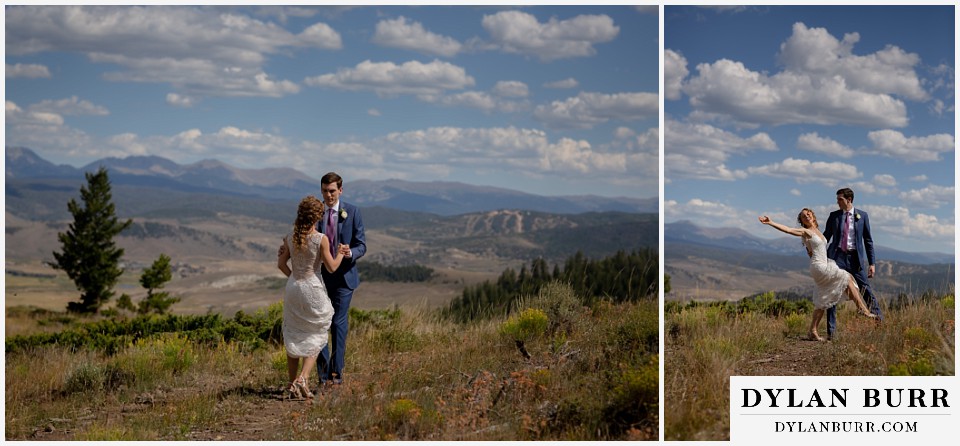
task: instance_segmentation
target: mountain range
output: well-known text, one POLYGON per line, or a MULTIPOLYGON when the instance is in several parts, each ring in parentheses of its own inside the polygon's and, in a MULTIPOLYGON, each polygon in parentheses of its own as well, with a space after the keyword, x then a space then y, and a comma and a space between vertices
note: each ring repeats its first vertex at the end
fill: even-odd
MULTIPOLYGON (((775 239, 768 239, 755 236, 744 230, 736 228, 707 228, 696 225, 689 221, 679 221, 664 224, 664 238, 665 250, 669 251, 671 247, 679 248, 683 245, 691 245, 715 248, 732 251, 755 251, 763 253, 800 257, 807 260, 806 253, 796 237, 783 237, 775 239)), ((904 252, 875 243, 875 252, 878 259, 896 261, 907 263, 920 264, 953 263, 955 258, 952 254, 933 252, 904 252)))
MULTIPOLYGON (((124 158, 104 158, 79 168, 51 163, 26 147, 6 147, 6 183, 36 180, 82 180, 85 172, 95 171, 101 166, 109 168, 112 185, 158 188, 183 192, 295 201, 310 193, 319 194, 320 180, 292 168, 246 169, 237 168, 217 160, 203 160, 186 166, 158 156, 132 156, 124 158)), ((352 203, 362 207, 376 206, 442 215, 454 215, 503 209, 516 209, 563 214, 612 211, 636 213, 657 213, 660 206, 656 197, 644 199, 620 197, 580 196, 541 196, 508 189, 451 182, 417 182, 394 179, 378 181, 359 179, 345 181, 345 195, 352 203)))
MULTIPOLYGON (((814 284, 808 273, 809 259, 796 237, 764 239, 737 228, 703 228, 686 220, 664 224, 664 272, 671 277, 672 291, 668 298, 685 300, 737 299, 760 292, 775 291, 792 291, 806 296, 814 292, 814 284)), ((955 258, 949 253, 911 253, 875 245, 877 259, 876 274, 870 282, 875 291, 888 298, 902 293, 915 294, 932 290, 936 292, 952 292, 954 284, 955 258)))

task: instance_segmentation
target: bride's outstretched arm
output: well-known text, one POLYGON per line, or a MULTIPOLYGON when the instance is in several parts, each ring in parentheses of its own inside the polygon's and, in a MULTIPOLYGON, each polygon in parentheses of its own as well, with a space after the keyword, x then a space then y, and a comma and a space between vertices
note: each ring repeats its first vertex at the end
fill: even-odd
POLYGON ((785 233, 796 236, 801 236, 804 234, 804 230, 800 228, 792 228, 772 221, 769 217, 765 216, 760 216, 759 221, 764 224, 771 226, 785 233))

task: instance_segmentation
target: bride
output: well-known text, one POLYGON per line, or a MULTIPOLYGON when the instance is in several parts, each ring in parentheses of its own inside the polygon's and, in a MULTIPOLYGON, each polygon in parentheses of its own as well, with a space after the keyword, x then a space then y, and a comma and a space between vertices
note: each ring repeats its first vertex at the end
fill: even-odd
POLYGON ((856 283, 852 275, 838 267, 836 263, 827 257, 826 252, 827 240, 819 229, 816 217, 812 210, 805 208, 799 213, 797 221, 802 227, 793 228, 774 222, 768 216, 760 216, 759 221, 785 233, 800 237, 810 257, 810 273, 817 286, 817 293, 813 300, 815 309, 808 335, 810 340, 823 341, 817 332, 817 327, 826 310, 840 302, 843 298, 844 294, 858 306, 858 314, 876 320, 876 315, 870 313, 861 297, 856 283))
POLYGON ((309 376, 315 366, 318 353, 327 345, 329 329, 332 321, 334 311, 318 268, 323 267, 332 272, 338 268, 344 256, 342 250, 333 258, 327 237, 315 228, 323 215, 324 203, 312 195, 300 201, 293 231, 282 240, 288 249, 281 251, 277 266, 288 278, 283 297, 283 309, 282 332, 287 355, 288 374, 291 382, 288 391, 290 397, 298 399, 314 397, 307 384, 309 376), (297 371, 301 357, 304 366, 298 375, 297 371), (286 263, 291 260, 292 270, 286 263))

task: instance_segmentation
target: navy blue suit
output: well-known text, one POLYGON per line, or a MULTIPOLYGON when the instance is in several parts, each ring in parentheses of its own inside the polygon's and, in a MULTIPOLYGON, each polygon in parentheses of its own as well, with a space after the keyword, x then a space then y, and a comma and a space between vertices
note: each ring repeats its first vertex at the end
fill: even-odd
MULTIPOLYGON (((854 219, 853 234, 847 234, 852 238, 856 249, 845 253, 839 246, 843 231, 844 210, 833 211, 829 216, 823 233, 829 244, 827 250, 827 256, 835 261, 840 268, 845 270, 853 276, 860 290, 865 304, 881 321, 882 316, 878 300, 874 296, 867 281, 867 271, 870 265, 875 265, 874 249, 868 214, 862 210, 854 208, 851 212, 854 219)), ((833 337, 836 326, 836 306, 827 309, 827 328, 829 337, 833 337)))
MULTIPOLYGON (((340 201, 340 209, 337 219, 337 244, 349 244, 352 257, 344 257, 338 269, 332 273, 321 267, 321 274, 333 306, 334 312, 328 345, 322 349, 318 357, 317 364, 319 379, 321 384, 329 380, 339 382, 343 375, 345 346, 348 328, 348 318, 350 302, 354 291, 359 285, 359 278, 356 263, 366 252, 364 227, 359 207, 340 201)), ((326 229, 326 223, 323 219, 316 228, 323 233, 326 229)))

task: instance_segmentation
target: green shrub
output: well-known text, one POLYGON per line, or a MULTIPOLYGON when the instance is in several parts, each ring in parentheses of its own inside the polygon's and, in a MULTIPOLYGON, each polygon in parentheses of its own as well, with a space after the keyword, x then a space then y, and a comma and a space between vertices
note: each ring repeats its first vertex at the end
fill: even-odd
POLYGON ((420 416, 422 411, 415 401, 408 399, 402 398, 394 401, 389 405, 386 412, 387 418, 392 424, 399 425, 409 423, 415 423, 420 416))
POLYGON ((659 356, 655 354, 649 357, 645 363, 635 368, 631 368, 621 371, 613 385, 611 402, 604 411, 606 420, 618 431, 624 431, 645 419, 652 413, 658 413, 659 389, 659 356))
POLYGON ((625 314, 621 322, 614 327, 608 341, 612 345, 616 345, 621 351, 644 352, 656 353, 659 349, 659 315, 655 308, 647 308, 642 304, 638 304, 625 314))
POLYGON ((526 341, 535 337, 543 336, 548 326, 548 319, 542 310, 529 308, 524 310, 518 315, 513 316, 500 327, 500 332, 504 335, 516 341, 526 341))
POLYGON ((540 310, 545 313, 549 322, 547 330, 551 334, 561 332, 569 333, 573 326, 583 313, 584 306, 581 300, 570 285, 562 282, 555 281, 546 284, 541 287, 536 297, 528 300, 523 299, 517 300, 516 309, 529 308, 540 310))
POLYGON ((115 389, 122 385, 129 385, 134 382, 136 378, 133 372, 129 371, 119 364, 115 363, 109 363, 105 365, 101 365, 92 363, 85 363, 80 365, 68 374, 64 384, 64 392, 68 393, 96 392, 115 389))
POLYGON ((419 336, 413 332, 411 327, 393 325, 377 332, 375 336, 376 342, 389 352, 401 352, 417 350, 421 344, 419 336))
POLYGON ((784 319, 786 327, 785 336, 802 336, 806 334, 811 320, 806 315, 798 313, 790 313, 784 319))
POLYGON ((159 340, 158 339, 157 343, 161 350, 163 358, 162 361, 162 367, 171 371, 175 374, 182 373, 196 362, 197 356, 194 350, 193 344, 187 339, 178 335, 159 340))

